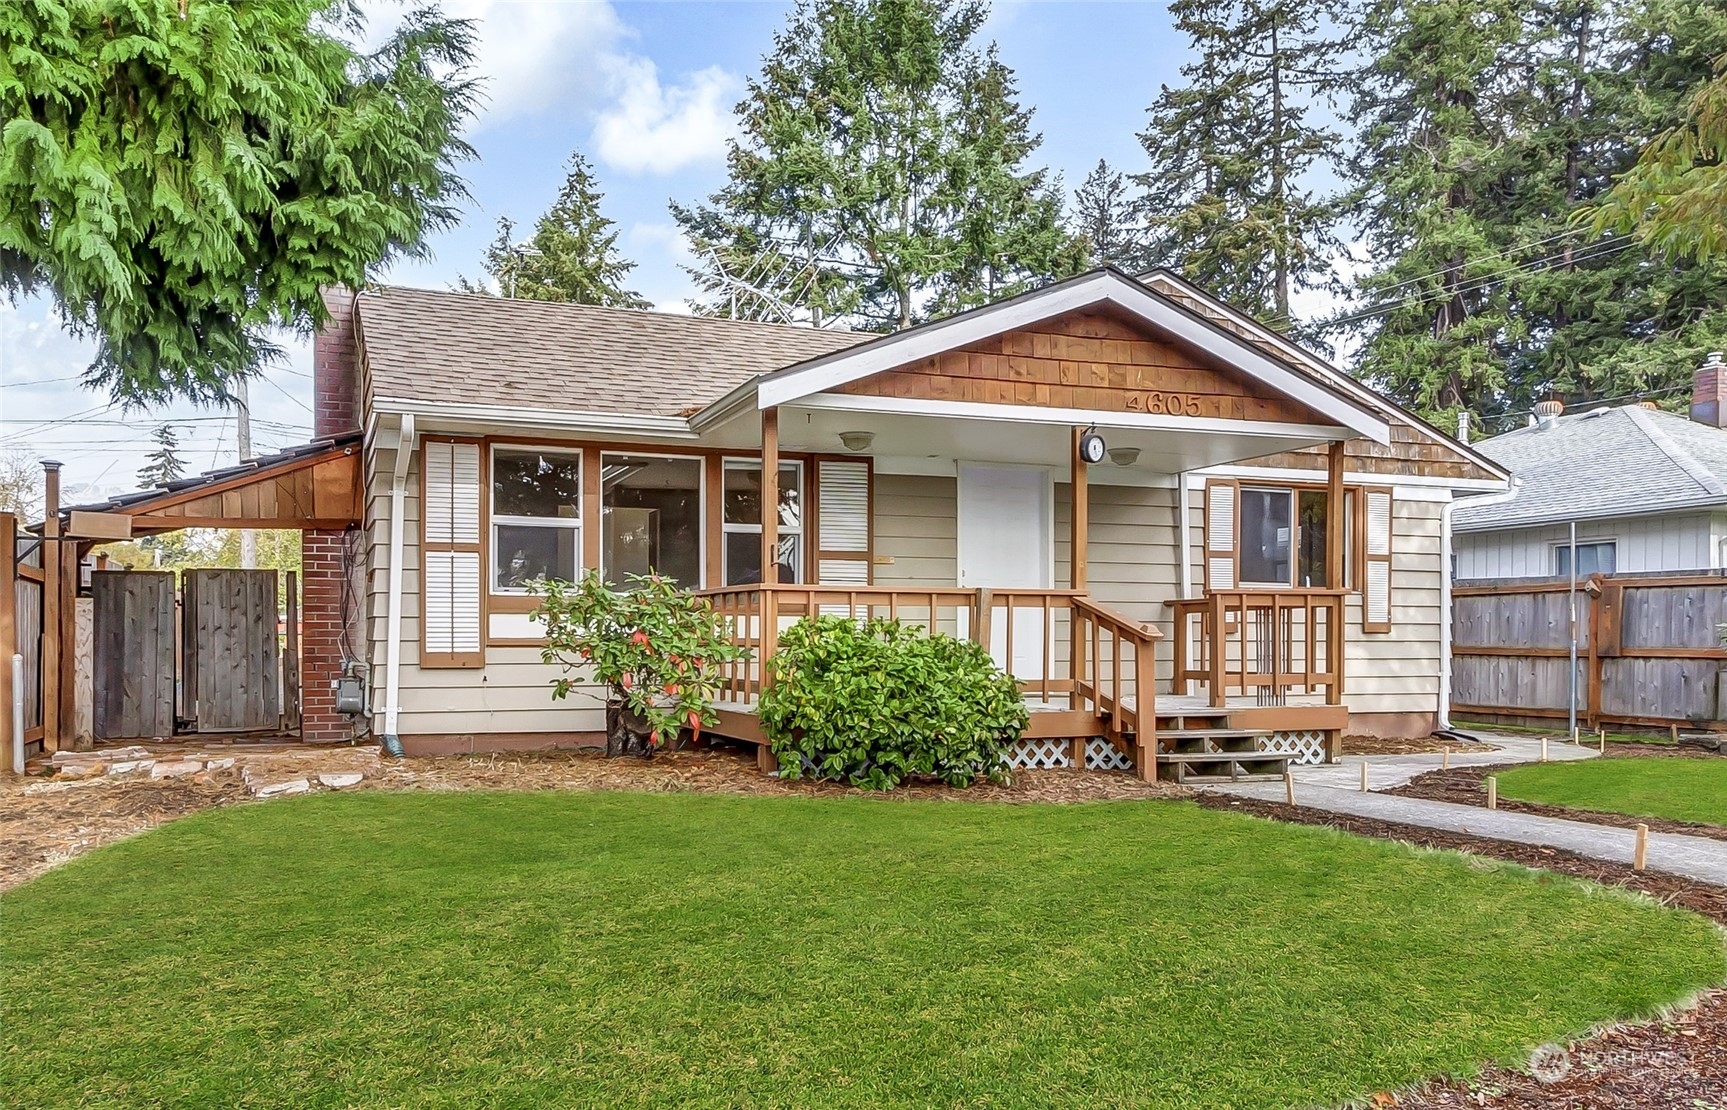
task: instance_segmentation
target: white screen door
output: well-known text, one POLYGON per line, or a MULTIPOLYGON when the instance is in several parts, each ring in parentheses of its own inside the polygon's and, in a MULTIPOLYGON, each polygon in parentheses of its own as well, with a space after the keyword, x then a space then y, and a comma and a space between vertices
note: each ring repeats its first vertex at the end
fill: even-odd
MULTIPOLYGON (((960 465, 958 479, 958 583, 965 588, 1051 588, 1053 579, 1051 483, 1048 471, 1039 468, 960 465)), ((1013 619, 1013 659, 1007 659, 1007 624, 1005 611, 998 607, 990 624, 991 653, 997 663, 1022 680, 1042 678, 1043 640, 1045 634, 1041 610, 1016 610, 1013 619)))

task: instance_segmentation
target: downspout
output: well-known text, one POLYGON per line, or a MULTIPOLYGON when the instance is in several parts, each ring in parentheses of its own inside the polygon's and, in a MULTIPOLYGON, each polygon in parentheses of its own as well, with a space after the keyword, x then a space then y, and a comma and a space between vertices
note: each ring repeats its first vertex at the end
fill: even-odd
MULTIPOLYGON (((1453 513, 1458 504, 1454 494, 1452 500, 1445 503, 1442 509, 1441 557, 1442 571, 1442 607, 1440 668, 1437 717, 1439 730, 1451 729, 1449 714, 1451 704, 1453 603, 1453 513)), ((1506 490, 1499 493, 1469 497, 1463 503, 1471 507, 1483 507, 1506 503, 1516 496, 1521 486, 1521 480, 1513 475, 1506 490)))
POLYGON ((405 488, 415 442, 415 417, 404 413, 399 424, 391 487, 386 642, 384 722, 382 742, 389 754, 398 758, 404 755, 398 732, 401 649, 405 488))

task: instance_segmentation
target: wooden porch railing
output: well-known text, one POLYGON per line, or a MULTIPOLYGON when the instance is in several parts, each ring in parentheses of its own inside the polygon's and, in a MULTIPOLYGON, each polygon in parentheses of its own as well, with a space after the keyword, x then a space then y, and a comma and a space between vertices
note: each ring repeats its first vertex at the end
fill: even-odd
POLYGON ((1286 695, 1324 692, 1327 703, 1336 704, 1342 695, 1345 591, 1320 589, 1240 589, 1211 591, 1203 597, 1169 602, 1174 614, 1174 667, 1172 693, 1185 694, 1190 682, 1206 682, 1212 705, 1222 707, 1231 693, 1255 697, 1269 704, 1279 704, 1286 695))
POLYGON ((1049 706, 1064 700, 1068 709, 1084 711, 1097 721, 1098 733, 1119 741, 1131 734, 1145 751, 1155 751, 1155 673, 1158 630, 1110 611, 1077 590, 924 588, 778 584, 741 586, 700 591, 730 628, 733 642, 750 649, 752 659, 723 667, 718 699, 750 706, 760 697, 765 661, 775 654, 781 623, 814 614, 837 615, 858 619, 881 617, 973 639, 1007 660, 1025 696, 1049 706), (1039 616, 1035 622, 1019 619, 1032 612, 1039 616))

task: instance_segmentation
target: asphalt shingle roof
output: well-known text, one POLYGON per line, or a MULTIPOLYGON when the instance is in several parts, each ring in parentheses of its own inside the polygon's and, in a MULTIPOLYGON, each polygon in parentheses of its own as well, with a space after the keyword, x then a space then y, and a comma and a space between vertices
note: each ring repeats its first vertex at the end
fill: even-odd
POLYGON ((356 298, 374 397, 415 401, 467 401, 499 406, 587 412, 681 415, 711 403, 750 378, 880 337, 871 334, 593 306, 549 303, 384 286, 356 298))
POLYGON ((1561 416, 1551 427, 1529 427, 1474 444, 1477 450, 1508 468, 1519 484, 1515 497, 1504 503, 1473 508, 1460 500, 1453 519, 1457 531, 1472 531, 1665 512, 1727 504, 1727 430, 1691 421, 1682 416, 1632 405, 1561 416))

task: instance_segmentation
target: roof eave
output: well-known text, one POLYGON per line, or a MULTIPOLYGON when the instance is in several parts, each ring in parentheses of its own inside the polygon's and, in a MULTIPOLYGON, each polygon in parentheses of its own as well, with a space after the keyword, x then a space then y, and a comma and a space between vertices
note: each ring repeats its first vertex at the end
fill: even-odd
POLYGON ((397 415, 412 414, 419 418, 455 423, 502 424, 513 428, 554 430, 565 433, 606 435, 617 434, 684 439, 697 438, 689 419, 682 416, 658 414, 547 409, 451 402, 437 402, 391 397, 378 397, 373 400, 373 412, 397 415))
POLYGON ((1459 502, 1453 525, 1454 531, 1460 533, 1481 533, 1549 526, 1573 521, 1582 522, 1651 517, 1727 506, 1727 497, 1710 495, 1657 503, 1651 506, 1619 511, 1599 511, 1583 513, 1551 512, 1471 524, 1464 515, 1467 502, 1459 502))

